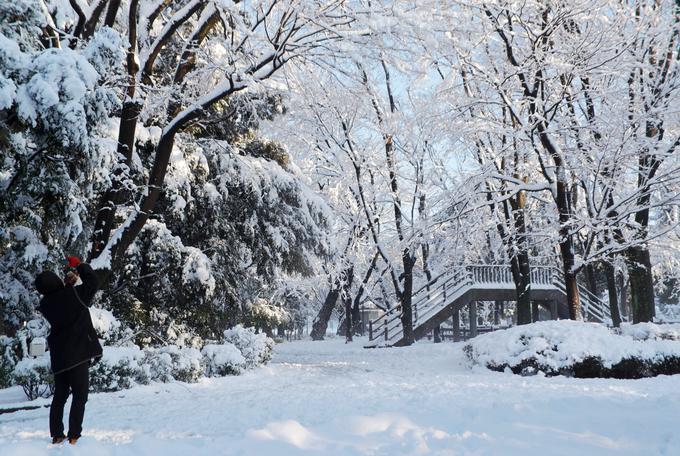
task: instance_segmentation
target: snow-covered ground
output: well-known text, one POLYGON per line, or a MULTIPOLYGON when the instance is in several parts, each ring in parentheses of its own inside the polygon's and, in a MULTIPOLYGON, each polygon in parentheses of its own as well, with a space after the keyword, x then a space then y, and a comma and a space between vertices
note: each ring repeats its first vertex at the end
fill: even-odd
MULTIPOLYGON (((680 376, 633 380, 582 380, 559 377, 523 377, 468 367, 459 344, 420 343, 412 347, 368 350, 361 348, 361 342, 345 345, 341 339, 322 342, 296 342, 277 345, 274 359, 269 365, 235 377, 206 379, 197 384, 157 384, 114 393, 91 395, 86 413, 84 436, 76 446, 49 444, 47 407, 0 415, 0 452, 3 456, 51 454, 108 455, 283 455, 296 454, 351 455, 435 454, 442 455, 680 455, 680 435, 677 430, 680 413, 680 376)), ((0 391, 0 409, 16 406, 20 396, 16 389, 0 391)), ((49 400, 37 400, 34 404, 47 404, 49 400)))

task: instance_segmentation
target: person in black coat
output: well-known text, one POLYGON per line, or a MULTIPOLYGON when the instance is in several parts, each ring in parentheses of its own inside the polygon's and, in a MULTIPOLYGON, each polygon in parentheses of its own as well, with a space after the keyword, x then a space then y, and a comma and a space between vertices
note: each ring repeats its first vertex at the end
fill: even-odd
POLYGON ((50 333, 47 338, 55 384, 55 390, 50 409, 50 431, 53 443, 63 442, 67 436, 69 443, 75 443, 81 435, 85 406, 88 398, 89 380, 89 364, 102 356, 102 350, 88 310, 93 298, 99 287, 98 278, 90 266, 74 257, 67 257, 69 269, 65 282, 53 271, 45 271, 38 275, 35 282, 36 289, 43 295, 38 308, 50 324, 50 333), (63 410, 70 391, 73 396, 69 417, 69 426, 68 435, 64 436, 63 410), (82 284, 76 285, 78 277, 82 280, 82 284))

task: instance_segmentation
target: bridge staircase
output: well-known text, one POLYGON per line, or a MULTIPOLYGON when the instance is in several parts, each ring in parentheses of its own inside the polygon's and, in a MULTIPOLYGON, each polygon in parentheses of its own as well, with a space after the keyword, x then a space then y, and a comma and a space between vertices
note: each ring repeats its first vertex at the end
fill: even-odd
MULTIPOLYGON (((471 265, 456 268, 436 278, 412 294, 412 303, 414 336, 416 340, 425 336, 436 327, 474 301, 516 301, 516 291, 510 267, 506 265, 471 265)), ((531 267, 531 276, 530 299, 547 308, 550 312, 552 319, 568 319, 569 315, 566 297, 566 288, 561 271, 554 267, 539 267, 531 267)), ((365 347, 397 346, 404 345, 400 306, 396 306, 377 319, 369 322, 369 341, 365 347)), ((584 320, 610 324, 611 319, 609 306, 584 287, 579 285, 582 315, 584 320)))

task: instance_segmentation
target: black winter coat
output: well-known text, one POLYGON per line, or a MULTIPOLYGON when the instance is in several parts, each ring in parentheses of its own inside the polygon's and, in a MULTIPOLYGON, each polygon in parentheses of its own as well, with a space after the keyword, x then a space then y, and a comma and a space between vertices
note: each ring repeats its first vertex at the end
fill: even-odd
POLYGON ((36 280, 36 286, 39 292, 44 295, 38 308, 50 324, 50 333, 47 338, 51 361, 51 367, 54 374, 68 370, 83 363, 99 359, 102 355, 102 349, 92 323, 88 308, 99 286, 98 278, 92 269, 88 264, 82 263, 76 268, 83 283, 75 287, 65 286, 56 274, 50 272, 41 274, 36 280))

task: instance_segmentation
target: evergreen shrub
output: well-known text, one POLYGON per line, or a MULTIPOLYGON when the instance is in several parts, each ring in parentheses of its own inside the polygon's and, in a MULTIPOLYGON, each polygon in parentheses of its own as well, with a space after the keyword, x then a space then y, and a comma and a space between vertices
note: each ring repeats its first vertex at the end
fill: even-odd
POLYGON ((229 375, 238 375, 246 366, 246 360, 239 349, 229 342, 222 344, 207 344, 201 351, 203 357, 203 361, 206 376, 211 377, 219 377, 229 375))
POLYGON ((224 331, 224 341, 232 344, 238 348, 245 359, 245 364, 247 368, 251 368, 261 364, 267 364, 271 359, 273 354, 274 340, 261 333, 256 333, 253 328, 244 328, 241 324, 224 331))
POLYGON ((48 398, 54 393, 54 378, 51 372, 49 356, 45 355, 38 358, 27 358, 18 362, 14 368, 12 376, 12 380, 14 384, 21 386, 28 399, 33 400, 40 397, 48 398))

